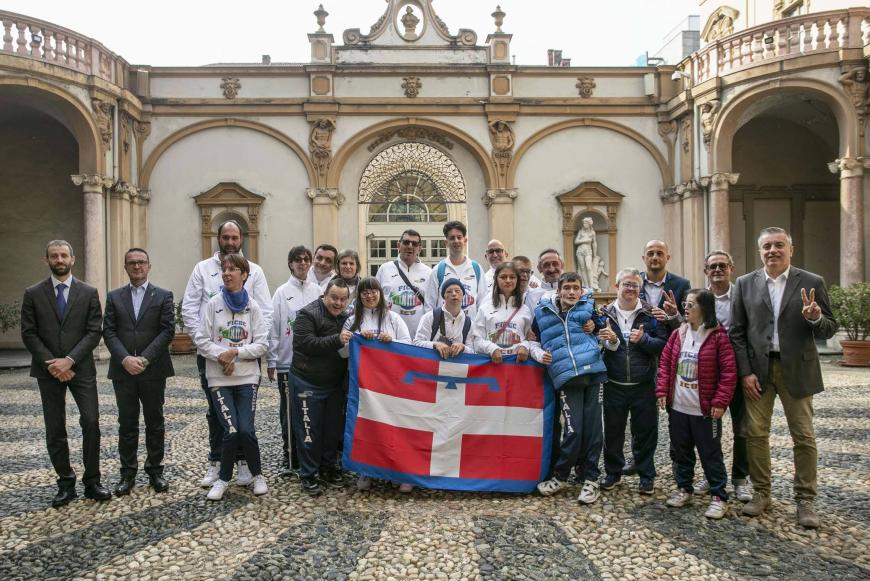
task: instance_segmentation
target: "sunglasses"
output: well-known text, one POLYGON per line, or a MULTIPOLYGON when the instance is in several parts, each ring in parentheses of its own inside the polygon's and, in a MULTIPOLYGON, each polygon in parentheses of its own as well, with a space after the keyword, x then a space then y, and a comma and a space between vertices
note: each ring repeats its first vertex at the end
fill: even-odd
POLYGON ((420 241, 408 240, 409 239, 404 239, 400 241, 400 245, 401 244, 405 246, 419 247, 420 245, 420 241))
POLYGON ((725 263, 714 263, 709 265, 704 268, 708 271, 713 271, 718 270, 727 271, 731 264, 725 263))

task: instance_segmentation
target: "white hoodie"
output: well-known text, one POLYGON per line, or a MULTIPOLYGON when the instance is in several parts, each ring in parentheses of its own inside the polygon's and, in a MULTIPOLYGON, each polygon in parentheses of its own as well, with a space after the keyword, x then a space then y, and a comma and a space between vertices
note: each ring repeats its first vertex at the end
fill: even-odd
POLYGON ((267 368, 277 368, 281 372, 290 370, 293 356, 293 328, 298 311, 312 302, 319 299, 321 292, 319 285, 308 280, 301 281, 292 275, 288 281, 278 288, 272 298, 273 316, 273 323, 269 332, 269 348, 267 358, 267 368))
POLYGON ((329 282, 336 274, 333 270, 322 279, 322 280, 318 278, 313 267, 311 267, 308 273, 307 280, 319 286, 322 294, 324 293, 329 282))
POLYGON ((529 347, 526 338, 527 332, 531 329, 532 321, 532 313, 526 305, 522 304, 518 308, 514 305, 512 296, 507 302, 503 295, 499 295, 499 306, 493 306, 491 301, 485 302, 475 317, 473 327, 475 334, 478 338, 475 348, 478 353, 490 355, 498 349, 503 350, 503 354, 514 354, 520 346, 529 347))
MULTIPOLYGON (((429 310, 421 319, 413 343, 417 346, 430 349, 434 348, 434 343, 439 341, 442 337, 439 329, 432 339, 432 329, 434 313, 429 310)), ((443 309, 445 336, 452 344, 463 342, 463 331, 467 314, 460 309, 458 316, 454 317, 448 310, 443 309)), ((474 354, 476 338, 472 324, 464 343, 465 347, 465 353, 474 354)))
POLYGON ((259 383, 260 374, 260 364, 258 359, 267 352, 268 331, 260 309, 255 301, 250 300, 247 308, 239 313, 233 313, 225 303, 221 292, 208 301, 199 330, 194 337, 198 350, 206 359, 206 375, 209 387, 213 389, 222 386, 233 386, 259 383), (233 374, 228 376, 224 374, 222 365, 216 361, 219 355, 234 347, 239 351, 235 359, 235 368, 233 374))
POLYGON ((443 305, 443 299, 440 293, 440 284, 451 278, 457 278, 463 286, 465 291, 462 306, 463 310, 473 319, 477 311, 477 302, 486 295, 486 281, 482 269, 480 278, 477 279, 472 260, 466 257, 462 264, 453 265, 448 258, 441 260, 446 266, 443 279, 439 283, 438 272, 441 263, 433 268, 427 280, 424 293, 426 302, 425 307, 426 311, 431 311, 443 305))
MULTIPOLYGON (((394 341, 406 344, 412 344, 408 329, 401 316, 394 312, 387 310, 383 321, 378 321, 376 311, 373 309, 363 308, 363 317, 359 329, 355 332, 359 333, 363 331, 373 331, 377 334, 382 333, 388 334, 394 341)), ((348 318, 344 326, 345 329, 350 329, 358 313, 356 313, 348 318)))

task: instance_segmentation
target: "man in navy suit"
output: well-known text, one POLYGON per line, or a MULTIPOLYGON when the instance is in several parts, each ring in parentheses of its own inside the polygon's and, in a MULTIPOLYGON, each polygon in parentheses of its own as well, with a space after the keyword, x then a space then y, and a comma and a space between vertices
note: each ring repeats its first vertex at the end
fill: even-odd
POLYGON ((76 498, 76 475, 70 464, 66 425, 66 390, 70 391, 78 407, 82 429, 85 497, 99 501, 110 500, 111 494, 100 482, 100 436, 98 399, 93 351, 100 342, 102 321, 98 290, 71 276, 75 258, 71 245, 66 240, 52 240, 46 247, 45 263, 51 270, 50 277, 26 289, 22 302, 20 327, 23 342, 32 355, 30 376, 36 378, 41 396, 46 432, 46 443, 52 465, 57 475, 58 492, 51 505, 59 508, 76 498))
POLYGON ((155 491, 164 493, 169 486, 163 475, 165 428, 163 410, 166 378, 175 375, 168 347, 174 335, 175 324, 173 292, 154 286, 147 278, 151 267, 148 253, 140 248, 131 248, 125 255, 124 267, 131 283, 110 292, 107 298, 103 336, 111 355, 108 376, 113 382, 118 408, 119 434, 119 455, 121 463, 121 478, 114 491, 117 496, 128 495, 134 486, 138 463, 137 458, 140 402, 145 424, 145 439, 147 454, 144 468, 155 491))

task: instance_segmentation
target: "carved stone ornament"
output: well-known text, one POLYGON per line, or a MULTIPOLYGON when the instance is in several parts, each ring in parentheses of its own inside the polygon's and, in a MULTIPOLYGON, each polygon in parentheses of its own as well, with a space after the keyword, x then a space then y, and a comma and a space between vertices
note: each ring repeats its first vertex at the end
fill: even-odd
POLYGON ((739 15, 739 11, 733 8, 726 6, 719 6, 710 16, 701 34, 701 38, 706 42, 712 42, 724 38, 734 33, 734 24, 739 15))
POLYGON ((501 176, 506 176, 507 170, 510 165, 513 153, 512 151, 515 140, 513 129, 509 123, 503 120, 496 120, 489 123, 489 131, 492 147, 492 157, 501 176))
POLYGON ((362 34, 360 28, 346 29, 342 36, 345 45, 373 45, 391 27, 406 41, 418 40, 417 27, 421 19, 428 19, 438 36, 451 45, 475 46, 477 42, 477 34, 471 29, 459 29, 458 34, 451 35, 447 26, 444 22, 435 12, 431 4, 431 0, 420 0, 414 3, 421 12, 420 17, 413 13, 413 9, 403 0, 387 0, 387 7, 385 11, 371 27, 368 34, 362 34), (402 26, 400 30, 398 25, 400 19, 402 26))
MULTIPOLYGON (((661 197, 663 203, 675 203, 700 195, 702 192, 701 184, 697 181, 693 179, 662 190, 661 197)), ((709 178, 705 178, 709 182, 709 178)))
POLYGON ((134 121, 133 126, 134 130, 138 136, 138 140, 140 143, 146 140, 150 136, 151 130, 151 123, 146 121, 134 121))
POLYGON ((740 175, 739 173, 717 172, 709 176, 700 178, 700 182, 702 186, 707 188, 711 191, 727 190, 729 185, 736 185, 740 175))
POLYGON ((668 121, 664 122, 658 122, 658 134, 662 137, 669 141, 671 140, 673 135, 676 133, 677 123, 676 121, 668 121))
POLYGON ((434 142, 442 146, 449 150, 453 150, 454 144, 450 141, 441 133, 435 130, 426 127, 416 126, 407 126, 392 130, 380 134, 372 143, 367 146, 367 151, 372 152, 381 145, 396 137, 403 139, 414 141, 424 140, 434 142))
POLYGON ((682 121, 681 134, 681 143, 682 149, 684 154, 689 154, 691 146, 692 126, 691 117, 687 117, 682 121))
POLYGON ((501 8, 500 5, 497 5, 496 10, 490 15, 493 17, 496 28, 496 33, 500 33, 503 32, 502 29, 504 18, 506 14, 501 8))
POLYGON ((111 186, 110 193, 113 198, 124 199, 134 199, 139 195, 139 189, 125 181, 119 181, 111 186))
POLYGON ((83 186, 86 188, 109 188, 113 183, 112 179, 98 174, 75 174, 70 176, 70 177, 75 186, 83 186))
POLYGON ((317 33, 326 33, 324 28, 326 21, 326 17, 330 14, 324 9, 323 4, 319 4, 318 8, 314 13, 318 27, 317 33))
POLYGON ((316 204, 319 203, 333 204, 340 207, 345 201, 345 197, 341 194, 337 188, 308 188, 306 192, 308 197, 316 204))
POLYGON ((518 192, 516 188, 510 189, 491 189, 486 191, 483 200, 486 206, 489 207, 497 203, 512 203, 518 196, 518 192))
POLYGON ((402 35, 405 40, 412 41, 419 39, 416 30, 421 20, 413 12, 413 6, 407 6, 405 14, 402 16, 400 20, 404 28, 402 35))
POLYGON ((113 106, 110 102, 95 98, 92 98, 91 101, 96 121, 100 134, 102 144, 104 148, 110 147, 112 142, 113 132, 112 128, 113 122, 113 106))
POLYGON ((828 163, 829 171, 834 174, 840 173, 841 179, 853 177, 862 176, 865 168, 870 168, 870 158, 859 157, 857 158, 839 158, 832 162, 828 163))
POLYGON ((592 98, 594 90, 597 86, 593 77, 583 76, 585 77, 578 77, 578 81, 575 85, 579 92, 579 96, 582 98, 592 98))
POLYGON ((868 72, 865 66, 855 67, 845 72, 839 77, 839 81, 843 86, 852 103, 856 110, 858 121, 859 134, 862 138, 865 134, 865 123, 870 107, 870 80, 868 80, 868 72))
POLYGON ((409 76, 407 77, 403 77, 403 82, 401 86, 404 90, 405 96, 409 98, 416 98, 419 94, 419 92, 423 85, 421 79, 415 76, 409 76))
POLYGON ((721 102, 717 99, 705 102, 701 107, 700 114, 700 118, 703 140, 705 146, 709 151, 717 114, 721 106, 721 102))
POLYGON ((312 162, 318 175, 322 177, 326 176, 332 159, 331 144, 331 138, 336 126, 333 120, 325 118, 315 120, 312 124, 309 140, 309 150, 312 162))
POLYGON ((238 95, 241 88, 241 84, 239 78, 227 77, 223 77, 220 87, 223 92, 223 96, 227 99, 235 99, 238 95))

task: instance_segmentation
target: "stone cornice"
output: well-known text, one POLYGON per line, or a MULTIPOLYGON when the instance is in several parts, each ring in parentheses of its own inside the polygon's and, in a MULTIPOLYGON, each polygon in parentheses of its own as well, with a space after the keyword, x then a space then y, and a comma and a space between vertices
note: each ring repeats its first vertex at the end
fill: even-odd
POLYGON ((483 197, 484 204, 489 207, 495 204, 512 204, 518 195, 518 191, 515 187, 510 189, 488 189, 483 197))
POLYGON ((727 189, 729 184, 732 185, 736 185, 740 175, 739 173, 733 173, 717 172, 709 176, 701 177, 699 182, 702 186, 711 190, 716 190, 727 189))
POLYGON ((113 185, 113 180, 111 178, 97 174, 73 174, 70 177, 75 186, 83 186, 86 193, 102 193, 104 188, 108 188, 113 185))
POLYGON ((339 208, 344 202, 345 198, 337 188, 308 188, 305 192, 314 205, 334 205, 339 208))

